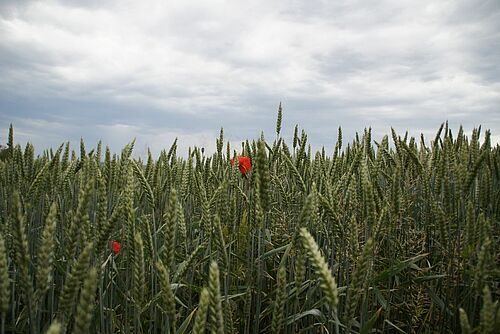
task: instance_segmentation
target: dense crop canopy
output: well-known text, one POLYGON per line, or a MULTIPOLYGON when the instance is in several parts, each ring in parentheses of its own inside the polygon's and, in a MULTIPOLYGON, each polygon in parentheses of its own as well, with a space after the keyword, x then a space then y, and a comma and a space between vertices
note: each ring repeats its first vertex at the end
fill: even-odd
POLYGON ((187 156, 176 156, 176 142, 156 158, 149 154, 146 160, 132 158, 134 141, 116 155, 99 145, 89 151, 82 140, 78 154, 66 144, 35 157, 33 145, 29 144, 24 149, 15 144, 12 127, 8 145, 0 161, 0 333, 23 332, 41 333, 50 327, 49 333, 206 333, 286 333, 457 332, 498 333, 500 321, 498 302, 499 292, 500 147, 492 147, 488 130, 481 141, 479 129, 474 129, 469 139, 461 129, 455 134, 444 124, 430 143, 393 132, 374 143, 370 129, 343 148, 341 129, 332 156, 326 148, 314 154, 307 142, 307 134, 296 127, 292 148, 281 138, 281 105, 275 141, 267 143, 262 135, 258 140, 244 142, 239 153, 227 143, 227 152, 222 130, 217 142, 217 152, 208 157, 201 148, 193 147, 187 156))

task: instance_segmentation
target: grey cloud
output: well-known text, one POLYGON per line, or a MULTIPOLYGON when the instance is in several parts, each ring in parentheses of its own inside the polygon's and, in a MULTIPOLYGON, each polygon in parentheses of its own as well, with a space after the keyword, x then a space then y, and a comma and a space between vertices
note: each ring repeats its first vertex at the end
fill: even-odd
POLYGON ((95 143, 100 137, 117 149, 135 136, 142 153, 146 144, 158 151, 176 136, 187 142, 183 147, 196 144, 212 147, 220 127, 224 127, 228 139, 237 142, 245 138, 256 138, 262 129, 268 138, 273 138, 277 104, 282 100, 285 110, 283 129, 289 139, 296 123, 306 130, 314 147, 334 146, 338 125, 343 127, 346 140, 370 125, 380 135, 388 133, 391 125, 403 132, 408 128, 416 137, 421 132, 432 134, 442 121, 449 120, 451 127, 463 124, 467 128, 480 124, 496 133, 500 132, 500 71, 496 59, 500 58, 500 7, 497 1, 486 1, 481 5, 471 7, 470 2, 396 1, 368 2, 292 1, 284 4, 261 1, 216 3, 195 2, 186 4, 151 1, 147 3, 86 1, 2 2, 0 8, 0 125, 5 130, 10 122, 19 125, 20 137, 45 147, 67 140, 76 141, 82 136, 95 143), (46 137, 41 134, 44 127, 50 129, 51 135, 46 137))

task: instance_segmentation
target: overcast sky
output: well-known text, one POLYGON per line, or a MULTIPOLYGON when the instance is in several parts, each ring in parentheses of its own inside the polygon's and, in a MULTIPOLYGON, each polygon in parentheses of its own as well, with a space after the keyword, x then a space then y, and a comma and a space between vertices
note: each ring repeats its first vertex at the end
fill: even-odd
POLYGON ((136 154, 143 154, 148 146, 156 154, 178 137, 181 151, 194 144, 213 149, 220 127, 224 127, 226 138, 235 143, 247 138, 257 138, 262 130, 268 139, 273 139, 277 106, 281 100, 284 108, 283 133, 290 140, 295 123, 306 130, 310 141, 316 149, 323 145, 332 152, 338 127, 342 126, 346 140, 371 125, 376 139, 389 132, 392 125, 400 134, 407 130, 416 137, 422 132, 430 140, 442 122, 448 120, 454 132, 462 123, 468 133, 476 125, 491 129, 494 142, 500 143, 500 1, 395 0, 391 1, 201 1, 110 1, 92 0, 36 1, 0 0, 0 142, 5 143, 9 124, 13 123, 18 143, 31 141, 39 151, 69 140, 76 149, 81 136, 92 147, 100 138, 115 151, 136 137, 136 154))

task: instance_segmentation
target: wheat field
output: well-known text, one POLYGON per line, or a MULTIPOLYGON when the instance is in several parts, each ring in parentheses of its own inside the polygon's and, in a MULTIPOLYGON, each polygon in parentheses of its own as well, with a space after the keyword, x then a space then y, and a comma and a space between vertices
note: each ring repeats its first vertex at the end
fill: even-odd
POLYGON ((279 109, 275 134, 230 147, 221 130, 214 155, 205 155, 200 147, 192 147, 186 157, 177 155, 177 142, 154 158, 150 152, 145 160, 132 158, 133 140, 117 155, 99 143, 90 150, 82 140, 79 150, 73 150, 67 142, 36 157, 33 145, 17 146, 12 125, 9 132, 8 145, 0 164, 0 333, 413 333, 500 333, 500 255, 499 248, 500 214, 500 148, 491 146, 490 132, 475 128, 469 136, 461 128, 455 133, 444 123, 429 142, 393 131, 378 142, 372 140, 370 128, 345 145, 340 127, 336 146, 311 153, 306 132, 295 126, 293 142, 287 144, 281 135, 282 113, 279 109), (250 157, 251 169, 238 169, 238 156, 250 157))

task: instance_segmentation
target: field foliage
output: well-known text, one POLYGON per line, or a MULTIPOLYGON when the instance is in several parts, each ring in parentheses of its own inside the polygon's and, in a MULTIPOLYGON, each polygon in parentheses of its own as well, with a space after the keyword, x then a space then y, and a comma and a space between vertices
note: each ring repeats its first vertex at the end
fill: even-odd
POLYGON ((90 150, 82 141, 78 151, 73 151, 67 142, 36 157, 32 143, 23 148, 15 144, 12 126, 6 151, 0 163, 0 303, 1 333, 297 333, 500 333, 499 294, 500 147, 491 145, 489 131, 473 130, 469 138, 461 128, 455 134, 444 123, 428 144, 422 139, 391 133, 375 143, 368 128, 345 146, 340 128, 333 154, 311 151, 306 133, 296 126, 292 144, 281 139, 281 108, 274 136, 245 142, 239 147, 230 147, 221 132, 216 141, 217 152, 208 156, 195 146, 186 157, 178 157, 176 141, 156 158, 149 154, 146 160, 132 158, 133 140, 117 155, 100 144, 90 150), (251 157, 252 169, 244 175, 229 161, 239 155, 251 157))

